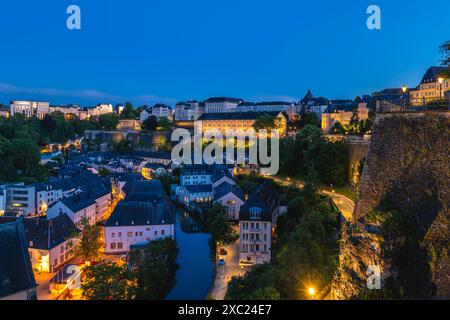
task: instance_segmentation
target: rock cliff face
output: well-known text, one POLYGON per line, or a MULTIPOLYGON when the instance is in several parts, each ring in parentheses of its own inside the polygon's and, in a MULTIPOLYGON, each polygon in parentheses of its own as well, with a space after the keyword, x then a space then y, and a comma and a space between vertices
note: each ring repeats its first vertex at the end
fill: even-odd
POLYGON ((394 114, 378 115, 374 128, 372 139, 359 188, 359 198, 353 216, 353 222, 343 227, 340 257, 340 264, 332 284, 332 296, 336 299, 367 298, 405 298, 450 299, 450 213, 449 209, 450 199, 449 191, 450 179, 450 112, 426 113, 394 114), (369 266, 377 266, 381 269, 382 290, 367 290, 367 271, 369 266))

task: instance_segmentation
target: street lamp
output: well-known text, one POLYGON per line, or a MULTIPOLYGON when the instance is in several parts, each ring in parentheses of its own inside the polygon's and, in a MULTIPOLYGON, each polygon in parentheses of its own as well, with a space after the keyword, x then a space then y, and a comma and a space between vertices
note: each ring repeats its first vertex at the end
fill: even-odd
POLYGON ((440 85, 440 94, 439 99, 442 99, 442 84, 444 80, 441 76, 440 78, 439 76, 438 81, 440 85))
POLYGON ((315 291, 315 289, 313 287, 309 287, 308 290, 309 295, 310 295, 312 300, 314 299, 315 291))
POLYGON ((402 88, 403 96, 402 94, 403 104, 403 109, 405 109, 406 103, 406 101, 404 100, 406 100, 404 96, 407 90, 407 86, 405 85, 403 85, 402 88))

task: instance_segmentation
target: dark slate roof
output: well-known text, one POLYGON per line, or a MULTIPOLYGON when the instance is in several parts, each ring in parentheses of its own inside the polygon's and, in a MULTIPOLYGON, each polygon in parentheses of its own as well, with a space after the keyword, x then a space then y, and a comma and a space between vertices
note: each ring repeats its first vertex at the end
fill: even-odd
POLYGON ((202 114, 198 120, 200 121, 217 120, 256 120, 258 117, 268 115, 275 117, 281 112, 275 111, 277 112, 236 112, 214 113, 206 113, 202 114))
POLYGON ((167 160, 171 160, 171 153, 169 152, 159 152, 141 151, 135 151, 131 154, 138 157, 149 158, 162 159, 167 160))
POLYGON ((259 102, 255 104, 258 106, 264 106, 281 105, 290 106, 294 104, 292 102, 280 101, 276 101, 272 102, 268 101, 269 102, 259 102))
MULTIPOLYGON (((61 199, 60 201, 73 212, 78 212, 90 206, 95 205, 95 200, 97 199, 87 192, 82 192, 72 196, 61 199)), ((57 202, 53 204, 49 207, 53 207, 57 202)))
POLYGON ((171 109, 171 107, 167 105, 159 103, 157 104, 156 104, 151 108, 166 108, 171 109))
POLYGON ((160 168, 168 169, 167 168, 167 166, 163 164, 159 163, 148 163, 143 167, 148 168, 154 170, 156 170, 160 168))
POLYGON ((435 82, 439 76, 441 74, 448 69, 445 67, 437 66, 439 67, 433 66, 428 69, 427 70, 423 77, 421 81, 421 83, 435 82))
POLYGON ((273 189, 271 185, 267 183, 264 183, 250 196, 245 204, 241 208, 239 216, 239 220, 250 220, 250 208, 256 207, 261 209, 261 217, 260 221, 272 221, 272 216, 273 212, 278 205, 279 201, 277 193, 273 189))
POLYGON ((329 105, 325 111, 325 113, 330 113, 340 111, 352 111, 359 106, 358 105, 358 104, 353 102, 353 103, 342 104, 338 103, 334 104, 334 103, 329 105))
POLYGON ((205 164, 201 164, 197 165, 195 164, 193 165, 184 165, 181 167, 180 174, 183 175, 209 175, 213 174, 214 166, 209 165, 205 164))
POLYGON ((232 179, 232 176, 230 172, 226 166, 223 166, 217 165, 214 170, 212 175, 211 178, 212 181, 215 182, 219 180, 223 177, 225 176, 231 179, 232 179))
POLYGON ((231 185, 227 183, 223 183, 216 187, 214 189, 214 199, 216 200, 221 198, 231 192, 232 193, 234 194, 243 201, 245 201, 245 194, 243 190, 239 187, 235 185, 231 185))
POLYGON ((242 102, 238 105, 241 106, 256 106, 256 103, 252 102, 242 102))
POLYGON ((207 193, 212 192, 212 185, 187 185, 183 186, 190 192, 188 193, 207 193))
POLYGON ((158 194, 145 192, 134 192, 127 196, 126 201, 145 202, 161 201, 163 200, 163 196, 162 194, 158 194))
POLYGON ((167 210, 165 210, 164 202, 157 202, 125 201, 121 201, 116 207, 114 211, 104 226, 107 227, 141 225, 156 225, 173 224, 174 220, 173 215, 167 210))
MULTIPOLYGON (((78 230, 73 222, 65 213, 52 219, 32 218, 23 219, 24 228, 26 233, 27 245, 31 248, 45 250, 49 250, 59 245, 68 239, 71 233, 79 231, 78 230)), ((0 224, 12 222, 16 221, 21 218, 9 217, 0 217, 0 224)))
POLYGON ((238 98, 219 97, 211 97, 204 102, 209 103, 217 103, 226 102, 239 103, 243 102, 243 100, 238 98))
POLYGON ((50 178, 48 182, 49 184, 53 185, 54 189, 62 189, 63 191, 67 191, 72 189, 76 189, 90 184, 95 184, 99 183, 100 177, 87 170, 83 168, 80 173, 70 178, 60 179, 54 178, 50 178))
POLYGON ((131 196, 134 193, 144 193, 160 195, 164 195, 164 189, 160 180, 140 180, 130 179, 132 180, 128 181, 123 189, 127 196, 127 198, 131 196))
POLYGON ((311 90, 308 90, 304 97, 301 101, 302 102, 306 102, 312 99, 314 99, 314 95, 312 94, 311 90))
POLYGON ((31 289, 37 287, 31 265, 31 260, 29 254, 25 231, 22 220, 19 220, 7 223, 0 224, 0 298, 25 290, 31 289))

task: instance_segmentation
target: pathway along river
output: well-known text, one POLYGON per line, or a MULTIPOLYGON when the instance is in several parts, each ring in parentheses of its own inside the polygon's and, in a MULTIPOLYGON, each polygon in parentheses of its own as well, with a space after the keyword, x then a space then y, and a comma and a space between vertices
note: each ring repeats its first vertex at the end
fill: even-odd
POLYGON ((201 224, 195 221, 189 213, 183 209, 177 208, 176 211, 175 237, 179 248, 179 252, 177 262, 179 266, 176 276, 176 283, 174 287, 168 295, 166 300, 201 300, 207 298, 209 292, 213 283, 214 269, 214 265, 211 259, 209 241, 211 237, 209 234, 203 232, 201 224))

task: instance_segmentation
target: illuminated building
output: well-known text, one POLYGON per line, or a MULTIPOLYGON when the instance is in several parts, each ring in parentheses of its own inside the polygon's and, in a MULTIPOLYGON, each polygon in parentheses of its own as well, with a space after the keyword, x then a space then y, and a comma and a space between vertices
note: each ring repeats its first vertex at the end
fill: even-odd
POLYGON ((426 72, 416 90, 410 90, 410 102, 412 106, 420 106, 425 105, 436 100, 440 100, 444 99, 445 95, 450 89, 450 80, 440 75, 448 69, 445 67, 430 67, 426 72))

